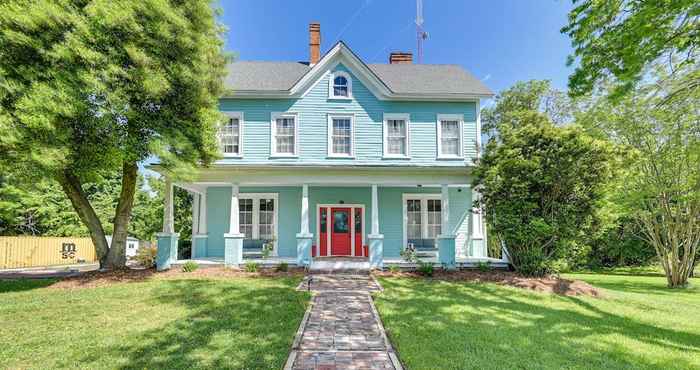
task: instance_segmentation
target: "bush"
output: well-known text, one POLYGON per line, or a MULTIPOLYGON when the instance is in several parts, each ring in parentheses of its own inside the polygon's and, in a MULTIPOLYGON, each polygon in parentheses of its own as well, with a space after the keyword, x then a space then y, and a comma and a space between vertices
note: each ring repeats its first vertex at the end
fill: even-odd
POLYGON ((287 272, 288 270, 288 263, 286 262, 280 262, 278 266, 277 264, 276 271, 279 272, 287 272))
POLYGON ((424 262, 420 260, 417 261, 418 265, 418 272, 427 277, 431 277, 433 276, 434 268, 432 263, 430 262, 424 262))
POLYGON ((182 271, 185 272, 192 272, 196 270, 199 267, 197 263, 192 261, 188 261, 182 265, 182 271))
POLYGON ((412 263, 417 261, 417 252, 414 246, 407 246, 400 252, 400 256, 406 261, 410 263, 412 263))
POLYGON ((388 270, 393 274, 393 273, 397 273, 400 272, 400 268, 399 266, 395 264, 392 264, 388 266, 388 270))
POLYGON ((249 261, 245 263, 245 271, 248 272, 257 272, 259 269, 259 264, 256 262, 249 261))
POLYGON ((151 268, 156 266, 157 247, 153 246, 145 246, 138 249, 136 256, 133 257, 133 260, 137 262, 141 266, 147 268, 151 268))
POLYGON ((479 261, 477 264, 477 269, 482 272, 487 272, 491 270, 491 265, 489 261, 479 261))

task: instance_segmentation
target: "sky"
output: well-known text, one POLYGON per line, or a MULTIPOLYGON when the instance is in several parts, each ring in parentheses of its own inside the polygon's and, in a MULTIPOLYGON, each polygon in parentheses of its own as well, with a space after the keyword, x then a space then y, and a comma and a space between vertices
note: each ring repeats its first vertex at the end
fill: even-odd
MULTIPOLYGON (((424 29, 430 34, 424 45, 424 64, 460 64, 497 93, 520 80, 549 79, 557 89, 565 89, 572 68, 566 67, 566 56, 572 52, 568 36, 561 34, 560 29, 567 23, 567 13, 572 6, 569 0, 423 0, 424 29)), ((367 63, 387 63, 390 51, 411 51, 416 61, 416 0, 347 0, 343 1, 301 0, 219 0, 223 13, 219 21, 228 27, 225 50, 233 52, 239 60, 308 61, 308 24, 313 20, 321 23, 322 53, 327 52, 337 40, 342 40, 367 63)))

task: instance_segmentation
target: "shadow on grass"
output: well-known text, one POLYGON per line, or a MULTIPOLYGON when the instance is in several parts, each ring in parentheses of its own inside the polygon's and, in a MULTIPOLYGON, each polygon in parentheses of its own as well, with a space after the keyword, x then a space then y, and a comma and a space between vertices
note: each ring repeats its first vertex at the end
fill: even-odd
POLYGON ((612 313, 589 302, 601 302, 594 299, 585 299, 515 291, 491 284, 431 282, 411 282, 407 280, 383 279, 385 294, 377 296, 378 306, 388 333, 402 358, 410 368, 523 368, 528 369, 593 368, 692 368, 698 364, 678 355, 700 356, 700 335, 653 325, 633 318, 612 313), (629 341, 641 343, 645 349, 631 349, 629 341), (661 354, 644 352, 650 349, 661 354), (675 358, 669 351, 676 351, 675 358))
POLYGON ((603 272, 599 273, 587 272, 582 272, 571 274, 577 279, 581 279, 601 288, 624 293, 633 293, 657 295, 681 295, 698 293, 698 283, 700 283, 700 279, 696 278, 689 278, 690 285, 686 287, 674 289, 668 288, 665 275, 649 273, 650 274, 635 275, 620 273, 613 273, 603 272))
POLYGON ((0 293, 16 292, 27 291, 35 289, 42 288, 49 286, 53 284, 58 280, 54 279, 10 279, 8 280, 0 280, 0 293))
MULTIPOLYGON (((209 368, 264 369, 281 368, 287 357, 296 330, 303 316, 308 296, 293 290, 294 283, 288 282, 281 284, 257 284, 251 281, 252 287, 241 281, 224 282, 199 279, 166 280, 153 298, 154 304, 186 310, 186 318, 172 321, 162 327, 144 332, 139 338, 109 349, 108 356, 120 358, 120 364, 114 364, 115 368, 129 369, 162 368, 209 368)), ((98 361, 106 353, 94 353, 83 360, 91 362, 98 361)))

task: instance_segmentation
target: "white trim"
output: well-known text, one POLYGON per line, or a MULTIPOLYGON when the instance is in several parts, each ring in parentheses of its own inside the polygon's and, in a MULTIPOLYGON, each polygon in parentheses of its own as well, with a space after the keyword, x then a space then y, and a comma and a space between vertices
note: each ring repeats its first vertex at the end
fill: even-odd
POLYGON ((352 100, 353 96, 352 91, 352 79, 349 73, 342 71, 335 71, 330 74, 328 88, 329 86, 328 95, 328 99, 337 100, 352 100), (334 85, 335 87, 334 81, 336 77, 345 77, 347 82, 347 86, 348 96, 336 96, 334 93, 334 85))
POLYGON ((436 124, 437 136, 437 159, 464 159, 464 135, 463 131, 464 129, 464 114, 437 114, 436 124), (459 139, 459 154, 456 156, 452 155, 448 155, 442 154, 442 126, 441 121, 458 121, 459 139))
POLYGON ((410 113, 384 113, 383 118, 383 158, 396 159, 411 159, 410 142, 410 113), (388 153, 388 128, 387 121, 389 120, 403 120, 405 125, 405 133, 406 137, 405 150, 406 150, 405 154, 394 154, 388 153))
POLYGON ((480 98, 475 102, 476 116, 476 157, 477 159, 481 157, 481 153, 483 149, 482 146, 482 123, 481 125, 480 98))
POLYGON ((299 114, 296 112, 271 112, 270 127, 270 156, 274 158, 275 157, 288 158, 293 158, 298 156, 299 148, 299 114), (279 118, 294 118, 294 153, 277 153, 276 142, 276 120, 279 118))
POLYGON ((355 154, 355 125, 354 114, 342 113, 327 113, 327 157, 332 158, 354 158, 355 154), (350 119, 350 127, 351 131, 350 136, 351 143, 350 144, 350 149, 351 153, 349 155, 344 153, 334 153, 333 150, 332 140, 333 124, 333 118, 350 119))
POLYGON ((278 234, 279 220, 278 215, 280 206, 278 193, 247 193, 239 192, 238 199, 251 199, 253 202, 252 234, 252 240, 256 240, 259 239, 259 209, 260 199, 273 199, 274 203, 273 222, 274 235, 275 240, 273 246, 272 256, 278 256, 278 250, 279 232, 278 234))
MULTIPOLYGON (((403 221, 402 234, 403 232, 402 241, 403 239, 402 247, 402 251, 407 245, 407 200, 421 200, 421 235, 422 239, 427 239, 428 231, 428 223, 427 225, 428 216, 427 199, 441 200, 443 194, 439 193, 402 193, 402 215, 403 221)), ((441 235, 443 232, 442 227, 441 229, 441 235)))
MULTIPOLYGON (((365 204, 316 204, 316 256, 320 257, 320 237, 321 233, 320 228, 320 212, 321 208, 327 208, 326 215, 326 222, 327 252, 329 257, 332 257, 331 252, 331 236, 330 228, 332 227, 331 222, 331 215, 330 208, 351 208, 351 242, 354 243, 354 213, 353 209, 358 208, 362 209, 362 247, 364 247, 366 243, 365 222, 366 219, 365 204)), ((355 245, 351 243, 351 256, 355 256, 355 245)))
MULTIPOLYGON (((239 123, 238 148, 238 153, 225 153, 221 149, 221 153, 224 158, 243 158, 243 137, 244 117, 244 113, 240 111, 223 111, 221 112, 229 118, 237 118, 239 123)), ((221 147, 221 141, 220 143, 221 138, 219 137, 219 144, 221 147)))

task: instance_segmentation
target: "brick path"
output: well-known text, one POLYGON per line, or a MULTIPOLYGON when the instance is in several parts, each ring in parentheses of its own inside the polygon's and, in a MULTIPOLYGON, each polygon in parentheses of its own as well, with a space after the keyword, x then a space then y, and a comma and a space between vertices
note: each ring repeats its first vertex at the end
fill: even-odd
POLYGON ((386 336, 369 292, 381 290, 374 280, 367 276, 325 275, 312 275, 299 285, 300 290, 311 290, 314 296, 296 337, 285 369, 296 370, 322 369, 326 370, 345 369, 402 369, 386 336))

